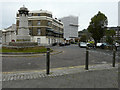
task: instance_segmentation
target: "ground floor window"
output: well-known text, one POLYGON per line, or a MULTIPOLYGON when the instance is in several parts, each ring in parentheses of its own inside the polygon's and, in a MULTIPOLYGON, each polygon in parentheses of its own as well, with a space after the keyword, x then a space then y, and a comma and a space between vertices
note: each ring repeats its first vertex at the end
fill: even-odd
POLYGON ((52 39, 52 43, 54 43, 54 39, 52 39))
POLYGON ((41 42, 41 39, 39 38, 37 38, 37 40, 38 46, 41 42))
POLYGON ((37 34, 40 35, 41 33, 41 29, 39 27, 37 30, 37 34))
POLYGON ((55 44, 56 43, 56 39, 54 39, 55 44))
POLYGON ((50 38, 48 38, 48 44, 50 44, 50 38))

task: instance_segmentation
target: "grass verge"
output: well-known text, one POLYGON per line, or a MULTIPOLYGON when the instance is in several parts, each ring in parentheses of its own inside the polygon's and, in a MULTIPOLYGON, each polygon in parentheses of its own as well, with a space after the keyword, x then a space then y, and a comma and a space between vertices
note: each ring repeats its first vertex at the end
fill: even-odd
POLYGON ((12 48, 2 47, 2 49, 0 49, 1 54, 2 53, 4 53, 8 52, 8 53, 12 52, 16 52, 19 53, 17 52, 24 53, 31 53, 29 52, 36 53, 42 53, 47 51, 47 49, 45 47, 41 46, 40 47, 36 46, 38 47, 33 47, 19 48, 12 48))

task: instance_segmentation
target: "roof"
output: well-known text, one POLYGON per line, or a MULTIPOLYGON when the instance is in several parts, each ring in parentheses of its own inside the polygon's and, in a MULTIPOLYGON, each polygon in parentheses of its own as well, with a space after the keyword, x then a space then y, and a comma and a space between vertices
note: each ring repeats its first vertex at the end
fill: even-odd
POLYGON ((24 11, 28 11, 28 10, 23 4, 23 8, 22 6, 19 11, 24 10, 24 11))
POLYGON ((16 27, 15 28, 16 24, 12 24, 12 26, 7 27, 9 28, 2 29, 2 32, 11 32, 15 31, 16 27))
POLYGON ((45 13, 52 14, 52 12, 45 10, 41 10, 43 9, 39 10, 29 11, 29 13, 45 13))

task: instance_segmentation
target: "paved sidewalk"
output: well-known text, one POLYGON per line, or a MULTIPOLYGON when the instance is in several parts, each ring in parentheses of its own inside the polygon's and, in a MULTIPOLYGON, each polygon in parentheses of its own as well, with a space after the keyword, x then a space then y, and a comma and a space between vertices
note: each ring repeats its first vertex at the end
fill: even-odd
POLYGON ((23 88, 21 87, 28 88, 118 88, 118 65, 114 68, 109 64, 102 64, 98 65, 93 65, 89 67, 89 70, 85 70, 84 67, 84 66, 65 67, 61 68, 57 68, 51 69, 51 71, 50 75, 46 75, 45 72, 45 70, 37 71, 32 71, 14 72, 3 72, 3 88, 23 88))

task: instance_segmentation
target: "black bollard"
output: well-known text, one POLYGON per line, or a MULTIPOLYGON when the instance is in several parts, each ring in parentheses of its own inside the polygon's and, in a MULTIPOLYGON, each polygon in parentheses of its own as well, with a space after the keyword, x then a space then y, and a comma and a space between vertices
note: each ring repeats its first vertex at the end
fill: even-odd
POLYGON ((115 63, 116 51, 114 47, 113 52, 113 65, 111 66, 115 67, 115 63))
POLYGON ((46 74, 48 75, 50 71, 50 48, 47 48, 47 52, 46 59, 46 74))
POLYGON ((89 54, 88 47, 86 47, 86 60, 85 65, 85 69, 88 70, 88 66, 89 54))

